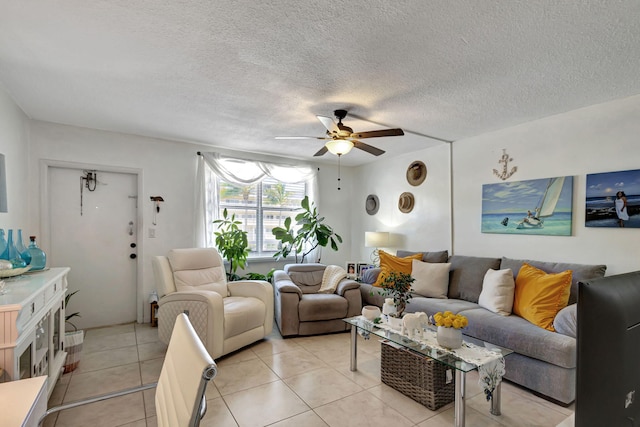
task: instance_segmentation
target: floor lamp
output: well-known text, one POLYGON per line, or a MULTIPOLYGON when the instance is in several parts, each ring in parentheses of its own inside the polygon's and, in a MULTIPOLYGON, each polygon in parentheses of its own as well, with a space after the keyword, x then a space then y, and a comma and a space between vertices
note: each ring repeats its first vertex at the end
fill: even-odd
POLYGON ((388 247, 389 241, 389 232, 365 232, 365 247, 369 247, 374 248, 371 254, 371 261, 375 266, 379 266, 379 248, 388 247))

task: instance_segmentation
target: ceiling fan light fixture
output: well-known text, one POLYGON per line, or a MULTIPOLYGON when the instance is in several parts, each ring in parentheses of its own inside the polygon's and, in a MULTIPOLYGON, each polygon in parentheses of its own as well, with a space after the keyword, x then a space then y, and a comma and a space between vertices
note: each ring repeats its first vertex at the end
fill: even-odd
POLYGON ((349 153, 354 146, 353 142, 348 140, 338 139, 328 141, 325 145, 329 152, 333 153, 332 154, 340 156, 349 153))

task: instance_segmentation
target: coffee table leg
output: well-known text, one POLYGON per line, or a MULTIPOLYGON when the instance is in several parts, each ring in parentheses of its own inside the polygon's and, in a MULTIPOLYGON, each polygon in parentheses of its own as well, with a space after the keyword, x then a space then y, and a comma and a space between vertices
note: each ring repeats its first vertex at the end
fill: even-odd
POLYGON ((456 369, 455 372, 455 381, 456 379, 455 388, 454 415, 454 423, 455 427, 463 427, 465 426, 466 384, 466 375, 463 371, 456 369))
POLYGON ((490 413, 493 415, 501 415, 501 383, 495 388, 490 401, 490 413))
POLYGON ((351 325, 351 338, 350 361, 350 371, 357 371, 357 327, 351 325))

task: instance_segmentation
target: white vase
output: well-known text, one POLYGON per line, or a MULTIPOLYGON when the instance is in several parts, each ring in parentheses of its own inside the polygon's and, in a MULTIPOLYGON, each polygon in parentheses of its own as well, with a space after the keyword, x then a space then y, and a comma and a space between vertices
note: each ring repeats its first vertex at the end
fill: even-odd
POLYGON ((451 327, 438 326, 437 331, 437 340, 439 345, 445 348, 452 349, 456 349, 462 346, 462 330, 451 327))
POLYGON ((397 317, 391 316, 388 317, 388 322, 389 326, 395 330, 401 331, 400 330, 402 329, 403 325, 403 319, 397 317))

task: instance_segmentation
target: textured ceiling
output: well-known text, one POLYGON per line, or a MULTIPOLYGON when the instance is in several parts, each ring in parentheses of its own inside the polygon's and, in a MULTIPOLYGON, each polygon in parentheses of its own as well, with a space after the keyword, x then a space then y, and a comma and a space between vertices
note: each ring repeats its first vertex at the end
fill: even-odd
MULTIPOLYGON (((448 140, 460 139, 574 109, 640 93, 640 1, 493 1, 267 0, 137 0, 62 0, 58 1, 0 0, 0 83, 30 118, 60 123, 310 160, 323 141, 280 141, 273 137, 293 135, 323 136, 323 129, 315 114, 331 116, 334 109, 343 108, 366 121, 347 118, 344 122, 359 132, 392 125, 413 132, 401 137, 369 139, 365 141, 387 151, 387 156, 440 144, 425 134, 448 140)), ((344 164, 362 164, 376 158, 356 149, 343 159, 344 164)), ((329 153, 321 160, 336 161, 329 153)))

